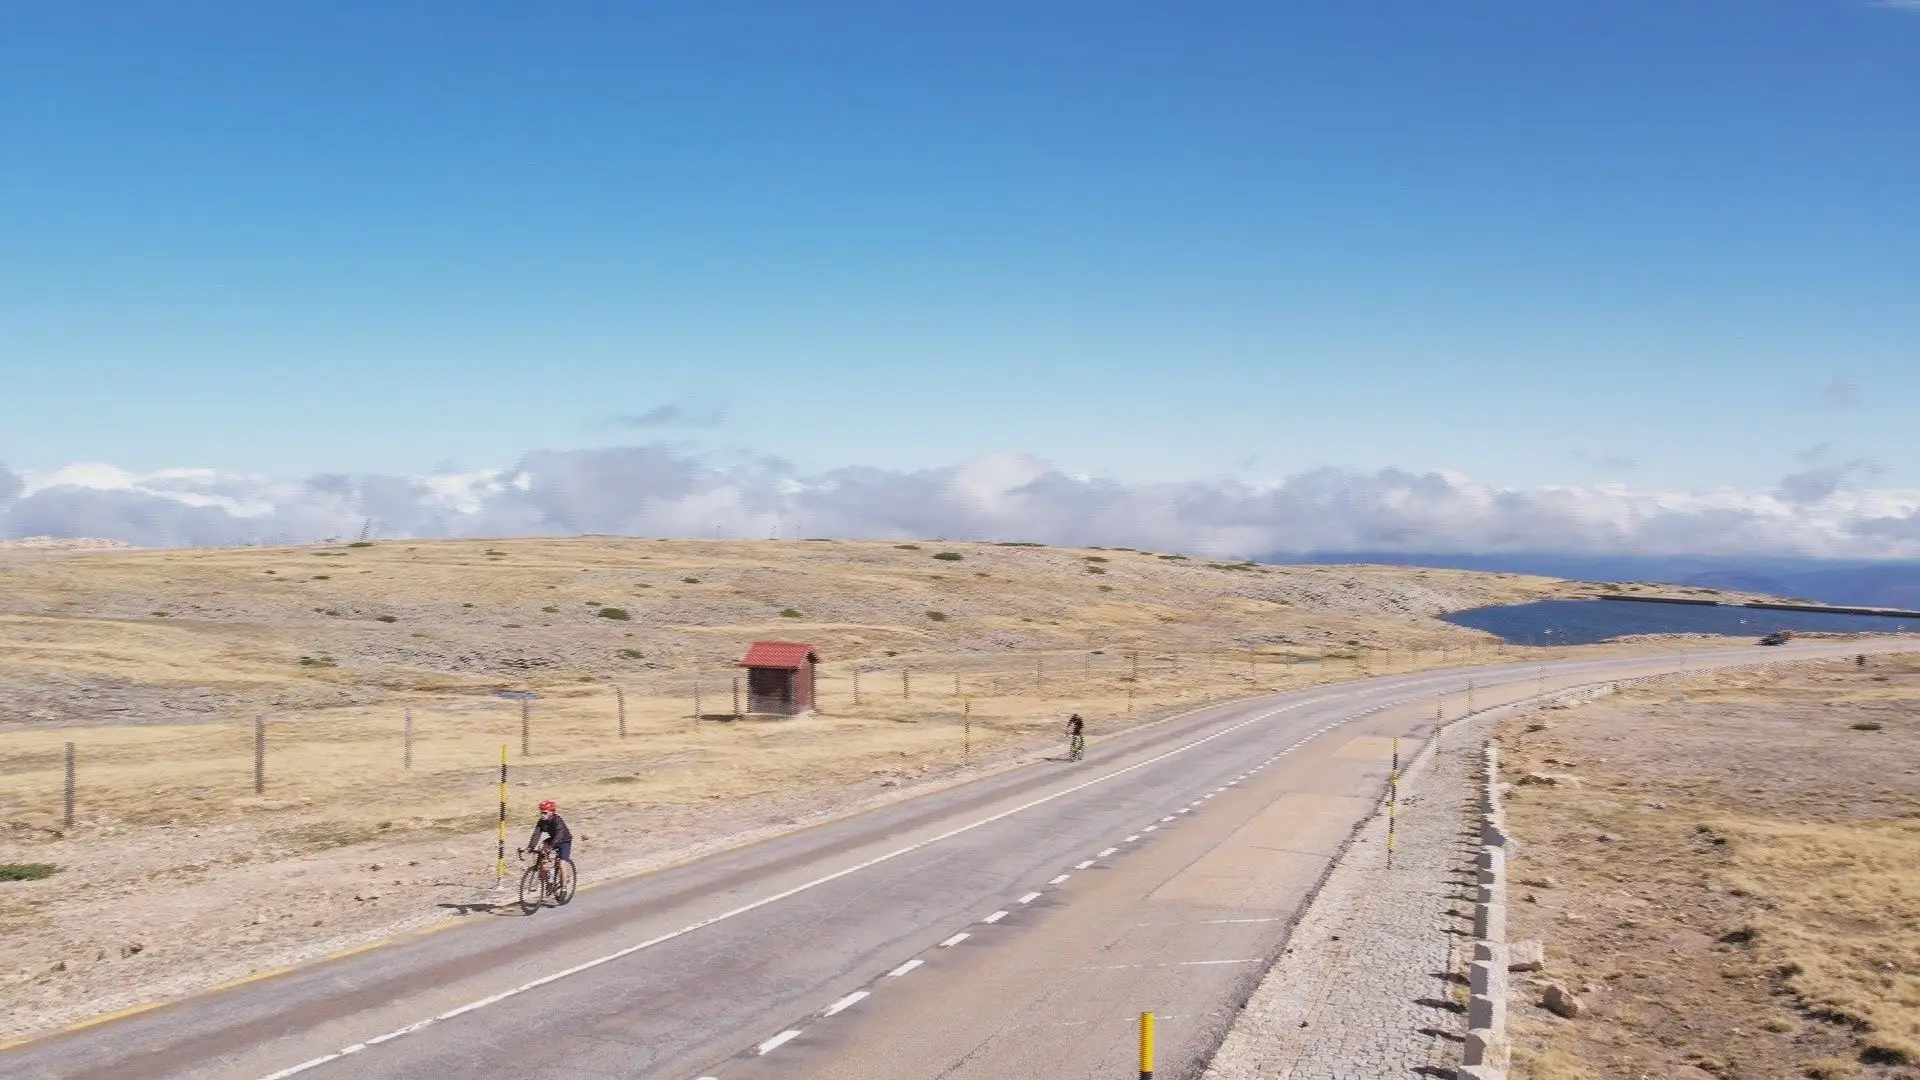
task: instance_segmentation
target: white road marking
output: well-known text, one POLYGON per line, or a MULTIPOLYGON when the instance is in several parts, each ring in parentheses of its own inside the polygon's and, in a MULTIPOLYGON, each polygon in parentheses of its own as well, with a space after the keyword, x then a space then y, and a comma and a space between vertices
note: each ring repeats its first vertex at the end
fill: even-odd
POLYGON ((1031 892, 1019 898, 1018 903, 1023 904, 1028 904, 1039 897, 1041 894, 1037 892, 1031 892))
POLYGON ((917 959, 913 959, 908 961, 888 973, 886 977, 891 978, 901 977, 922 965, 924 961, 917 959))
POLYGON ((999 910, 989 915, 982 920, 985 923, 990 924, 995 923, 1007 916, 1009 912, 1005 910, 999 910))
POLYGON ((800 1031, 796 1029, 789 1029, 759 1044, 758 1053, 763 1056, 799 1035, 800 1031))
POLYGON ((1259 958, 1210 960, 1180 962, 1179 966, 1196 966, 1211 965, 1257 963, 1264 962, 1259 958))
POLYGON ((1130 835, 1124 838, 1123 842, 1134 842, 1140 839, 1140 834, 1133 834, 1135 835, 1130 835))
POLYGON ((851 993, 831 1005, 822 1013, 823 1018, 833 1016, 869 996, 869 992, 863 990, 851 993))
MULTIPOLYGON (((418 1031, 427 1026, 486 1007, 780 901, 894 859, 959 836, 1178 755, 1276 715, 1311 705, 1326 704, 1338 694, 1300 701, 1266 711, 1162 753, 964 825, 710 917, 458 1007, 381 1036, 309 1060, 271 1074, 261 1080, 281 1080, 324 1065, 372 1045, 418 1031)), ((896 970, 893 974, 903 974, 921 963, 916 959, 896 970)))
POLYGON ((1171 822, 1175 820, 1175 817, 1172 815, 1168 815, 1159 820, 1164 823, 1167 822, 1171 822))
POLYGON ((949 948, 969 938, 970 934, 966 932, 959 932, 939 943, 939 948, 949 948))
MULTIPOLYGON (((1300 708, 1335 703, 1350 687, 1271 709, 1170 750, 968 824, 680 928, 444 1012, 393 1031, 270 1074, 261 1080, 282 1080, 376 1045, 488 1006, 785 899, 896 858, 974 830, 1167 759, 1284 712, 1300 708)), ((1599 663, 1567 666, 1561 675, 1594 674, 1614 665, 1599 663)), ((1315 736, 1384 707, 1378 707, 1348 716, 1317 730, 1315 736)), ((922 963, 912 959, 889 975, 902 975, 922 963)), ((1309 740, 1303 739, 1274 757, 1283 756, 1309 740)), ((1449 676, 1438 676, 1417 685, 1445 680, 1449 676)), ((1050 883, 1056 884, 1070 876, 1063 874, 1050 883)))
POLYGON ((1149 833, 1153 831, 1157 831, 1160 826, 1156 824, 1147 826, 1143 831, 1149 833))
POLYGON ((1068 879, 1071 875, 1066 873, 1063 873, 1050 880, 1047 884, 1056 885, 1061 883, 1068 879))
POLYGON ((1104 858, 1110 856, 1118 851, 1118 847, 1110 847, 1101 851, 1095 858, 1104 858))

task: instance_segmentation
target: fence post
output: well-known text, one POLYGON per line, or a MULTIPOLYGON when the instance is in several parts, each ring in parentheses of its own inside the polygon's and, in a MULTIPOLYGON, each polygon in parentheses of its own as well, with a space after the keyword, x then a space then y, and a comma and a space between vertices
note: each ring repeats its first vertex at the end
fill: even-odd
POLYGON ((910 700, 910 673, 908 669, 903 668, 901 673, 903 692, 903 700, 910 700))
POLYGON ((1130 684, 1127 690, 1127 714, 1132 715, 1134 708, 1134 702, 1135 688, 1130 684))
POLYGON ((64 827, 70 828, 74 825, 76 793, 76 768, 75 743, 67 742, 64 747, 64 804, 63 823, 64 827))
POLYGON ((405 710, 403 722, 403 769, 411 770, 413 761, 413 720, 410 707, 405 710))
POLYGON ((1388 825, 1386 841, 1386 865, 1388 869, 1392 868, 1395 845, 1397 810, 1397 791, 1400 767, 1399 738, 1395 737, 1392 741, 1392 762, 1390 768, 1388 795, 1388 825))
POLYGON ((732 682, 733 715, 736 720, 741 719, 743 715, 741 710, 740 691, 740 681, 738 677, 734 677, 732 682))
POLYGON ((616 696, 618 738, 623 739, 627 737, 627 716, 623 688, 615 684, 614 689, 616 696))
POLYGON ((521 736, 520 740, 523 758, 530 756, 531 697, 522 697, 521 702, 521 736))
POLYGON ((1044 677, 1044 657, 1036 657, 1036 666, 1035 689, 1036 695, 1043 693, 1044 677))
POLYGON ((971 751, 970 720, 970 701, 963 702, 963 727, 964 749, 964 760, 969 763, 971 751))
POLYGON ((859 665, 855 665, 852 674, 852 684, 854 703, 855 707, 860 705, 860 693, 859 678, 861 669, 859 665))
POLYGON ((254 768, 254 787, 257 795, 264 793, 265 773, 266 741, 264 718, 256 717, 255 725, 254 768))
POLYGON ((955 697, 962 697, 961 680, 960 675, 956 672, 954 675, 954 693, 955 697))

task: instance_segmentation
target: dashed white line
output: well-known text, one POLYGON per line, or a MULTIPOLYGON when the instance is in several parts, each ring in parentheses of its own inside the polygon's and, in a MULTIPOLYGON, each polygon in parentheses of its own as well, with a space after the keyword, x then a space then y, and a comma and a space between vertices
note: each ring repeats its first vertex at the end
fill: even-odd
POLYGON ((1159 829, 1159 824, 1146 826, 1143 831, 1150 833, 1159 829))
POLYGON ((1140 839, 1140 834, 1133 834, 1135 835, 1130 835, 1124 838, 1123 842, 1134 842, 1140 839))
POLYGON ((833 1016, 857 1003, 869 995, 868 991, 861 990, 851 993, 835 1002, 822 1012, 822 1017, 828 1017, 833 1016))
POLYGON ((799 1035, 800 1031, 796 1029, 789 1029, 759 1044, 758 1053, 763 1056, 799 1035))
POLYGON ((1075 864, 1074 870, 1084 870, 1094 865, 1094 860, 1088 860, 1075 864))
POLYGON ((1066 873, 1063 873, 1050 880, 1047 884, 1056 885, 1063 882, 1068 879, 1071 875, 1066 873))
POLYGON ((1007 916, 1009 912, 1005 910, 999 910, 985 917, 982 922, 989 924, 996 923, 1007 916))
POLYGON ((1017 902, 1021 904, 1028 904, 1039 897, 1041 894, 1037 892, 1031 892, 1019 898, 1017 902))
POLYGON ((735 908, 475 1001, 337 1051, 319 1056, 271 1074, 261 1080, 281 1080, 314 1069, 371 1046, 486 1007, 755 910, 988 825, 1149 766, 1228 735, 1240 729, 1294 709, 1328 703, 1329 698, 1315 698, 1276 707, 1146 759, 999 812, 735 908))
POLYGON ((924 961, 917 959, 913 959, 908 961, 888 973, 886 977, 891 978, 901 977, 922 965, 924 961))
POLYGON ((943 948, 949 948, 969 938, 971 935, 966 932, 959 932, 940 942, 938 947, 943 948))
POLYGON ((1095 858, 1104 858, 1110 856, 1118 851, 1118 847, 1110 847, 1100 852, 1095 858))
POLYGON ((1159 820, 1164 823, 1167 822, 1171 822, 1175 820, 1175 817, 1172 815, 1168 815, 1159 820))

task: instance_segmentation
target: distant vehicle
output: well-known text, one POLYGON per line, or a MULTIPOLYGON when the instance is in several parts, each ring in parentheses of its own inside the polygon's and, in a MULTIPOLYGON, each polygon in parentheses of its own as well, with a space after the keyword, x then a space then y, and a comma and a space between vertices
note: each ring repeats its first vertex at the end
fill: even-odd
POLYGON ((1792 637, 1791 631, 1781 630, 1766 635, 1759 640, 1759 644, 1765 646, 1777 646, 1786 644, 1792 637))

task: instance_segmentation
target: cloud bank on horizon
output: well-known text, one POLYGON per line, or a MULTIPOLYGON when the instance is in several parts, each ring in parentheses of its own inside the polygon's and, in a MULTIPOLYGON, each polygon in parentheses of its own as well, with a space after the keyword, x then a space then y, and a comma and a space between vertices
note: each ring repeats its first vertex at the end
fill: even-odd
POLYGON ((15 474, 0 465, 0 539, 39 536, 105 538, 147 547, 298 543, 359 535, 430 538, 595 534, 698 537, 932 538, 1132 547, 1234 558, 1286 552, 1414 552, 1791 555, 1864 558, 1920 556, 1920 491, 1859 489, 1798 475, 1773 492, 1648 492, 1617 486, 1498 488, 1443 471, 1313 469, 1266 484, 1225 478, 1136 484, 1069 474, 1032 455, 1001 453, 929 470, 848 467, 808 476, 773 458, 725 462, 657 443, 584 450, 529 452, 507 469, 433 475, 322 474, 290 482, 200 469, 170 469, 139 476, 109 465, 79 464, 45 473, 15 474))

